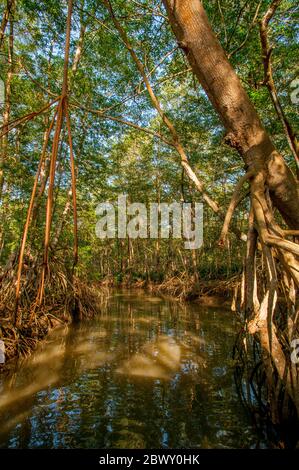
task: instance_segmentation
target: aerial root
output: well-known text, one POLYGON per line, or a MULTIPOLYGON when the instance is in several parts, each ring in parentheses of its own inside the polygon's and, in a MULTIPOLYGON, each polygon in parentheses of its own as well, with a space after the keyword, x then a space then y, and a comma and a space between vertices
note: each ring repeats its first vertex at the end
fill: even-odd
POLYGON ((16 263, 2 278, 0 286, 0 339, 4 340, 6 348, 6 362, 15 357, 26 356, 36 347, 40 340, 44 338, 49 331, 60 324, 66 324, 76 320, 81 320, 93 317, 101 312, 102 306, 108 297, 106 288, 97 289, 89 285, 67 272, 61 262, 57 259, 51 260, 48 273, 46 277, 44 286, 46 294, 40 306, 36 301, 36 291, 39 284, 40 271, 41 267, 37 265, 36 260, 31 259, 31 265, 28 266, 29 262, 26 258, 27 270, 23 274, 18 311, 19 322, 15 324, 15 312, 14 308, 15 294, 15 280, 17 268, 16 263))

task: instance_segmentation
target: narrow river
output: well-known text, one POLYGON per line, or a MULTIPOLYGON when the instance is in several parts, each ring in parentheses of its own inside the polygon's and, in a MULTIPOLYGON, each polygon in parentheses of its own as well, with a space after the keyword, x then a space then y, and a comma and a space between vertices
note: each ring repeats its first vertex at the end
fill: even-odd
POLYGON ((237 395, 233 378, 232 349, 238 327, 231 312, 225 309, 203 307, 198 304, 184 305, 134 290, 130 291, 112 291, 107 304, 95 319, 84 323, 54 330, 40 347, 29 359, 22 361, 10 377, 0 380, 0 448, 23 448, 235 448, 263 446, 237 395))

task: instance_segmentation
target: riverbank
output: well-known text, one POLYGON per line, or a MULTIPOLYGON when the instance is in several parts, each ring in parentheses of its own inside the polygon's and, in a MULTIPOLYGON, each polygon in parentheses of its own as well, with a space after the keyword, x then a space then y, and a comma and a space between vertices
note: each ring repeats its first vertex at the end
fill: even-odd
POLYGON ((240 282, 240 276, 236 275, 228 279, 216 280, 210 280, 196 279, 185 274, 173 276, 161 282, 155 282, 151 280, 139 279, 135 279, 129 276, 125 276, 120 280, 112 276, 108 276, 101 281, 99 285, 107 287, 143 288, 155 293, 169 296, 180 301, 197 302, 207 306, 231 306, 234 298, 236 289, 240 282))
POLYGON ((32 302, 26 306, 22 306, 19 310, 19 316, 21 320, 17 325, 13 320, 13 316, 12 311, 6 310, 6 315, 2 310, 0 318, 0 340, 4 341, 5 349, 5 363, 0 365, 0 374, 10 370, 11 365, 18 359, 28 357, 47 336, 54 329, 62 325, 66 325, 76 321, 92 318, 99 312, 103 301, 103 290, 83 282, 76 278, 73 284, 67 282, 61 286, 56 285, 40 307, 38 307, 32 302))
POLYGON ((12 321, 12 315, 2 316, 0 323, 0 340, 4 341, 5 347, 5 363, 0 365, 0 373, 9 370, 11 364, 20 357, 27 357, 35 350, 39 343, 45 339, 49 332, 59 326, 94 317, 100 310, 103 303, 108 296, 108 289, 117 287, 140 289, 184 302, 198 303, 204 306, 230 308, 238 280, 237 276, 227 280, 197 280, 184 276, 174 276, 161 283, 125 277, 119 283, 113 277, 107 277, 99 283, 88 284, 76 279, 74 287, 67 283, 56 290, 56 296, 51 295, 47 302, 38 309, 32 305, 21 312, 22 322, 18 327, 12 321), (36 310, 33 315, 32 309, 36 310))
POLYGON ((89 321, 55 330, 29 359, 20 363, 14 372, 14 381, 2 379, 2 393, 0 399, 0 448, 116 448, 120 449, 177 448, 205 448, 228 447, 238 448, 255 446, 260 442, 260 438, 238 396, 233 380, 234 363, 231 358, 238 321, 227 308, 217 310, 190 302, 177 302, 172 299, 151 294, 141 289, 122 289, 111 290, 107 303, 99 314, 89 321))

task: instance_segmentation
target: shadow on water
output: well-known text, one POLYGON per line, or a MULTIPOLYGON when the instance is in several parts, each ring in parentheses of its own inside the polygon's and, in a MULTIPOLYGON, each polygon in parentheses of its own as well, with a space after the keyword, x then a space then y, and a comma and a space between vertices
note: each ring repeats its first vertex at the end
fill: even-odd
POLYGON ((266 447, 266 443, 261 441, 242 406, 235 389, 231 353, 234 342, 236 327, 232 314, 228 311, 203 307, 196 305, 184 305, 137 291, 117 291, 112 293, 105 309, 92 321, 54 331, 35 353, 27 360, 20 363, 13 374, 0 382, 0 447, 23 448, 178 448, 182 447, 215 448, 266 447))

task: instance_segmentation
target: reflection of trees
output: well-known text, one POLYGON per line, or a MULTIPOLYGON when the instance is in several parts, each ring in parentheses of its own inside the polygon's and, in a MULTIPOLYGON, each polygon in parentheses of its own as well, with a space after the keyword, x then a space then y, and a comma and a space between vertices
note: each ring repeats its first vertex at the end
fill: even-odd
MULTIPOLYGON (((211 446, 226 445, 237 445, 240 426, 244 427, 243 412, 238 404, 231 371, 227 367, 234 336, 233 327, 224 326, 232 323, 231 317, 221 318, 225 313, 218 313, 192 305, 182 305, 177 302, 144 300, 144 295, 111 297, 110 302, 96 320, 72 326, 62 341, 61 356, 55 356, 55 370, 58 376, 55 386, 41 391, 18 403, 18 412, 24 411, 25 406, 29 411, 29 417, 21 422, 21 426, 8 433, 5 440, 14 437, 18 446, 69 447, 129 447, 134 448, 211 446), (128 374, 117 374, 117 369, 136 353, 150 354, 158 338, 170 337, 182 349, 181 366, 172 370, 170 381, 157 378, 133 377, 128 374)), ((160 362, 165 368, 171 363, 172 348, 163 351, 160 362)), ((38 381, 38 372, 35 368, 31 379, 38 381)), ((48 365, 45 361, 43 368, 47 370, 48 365)))

